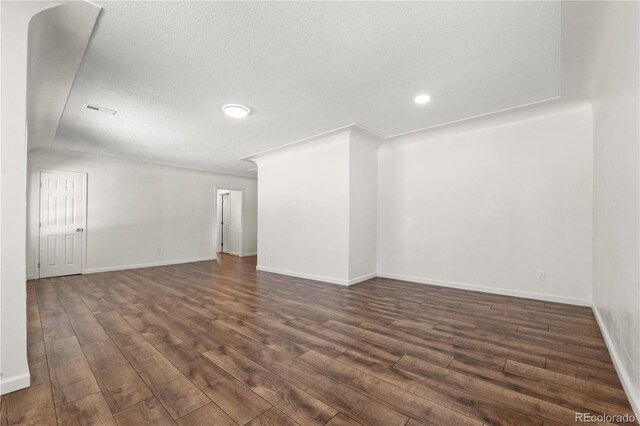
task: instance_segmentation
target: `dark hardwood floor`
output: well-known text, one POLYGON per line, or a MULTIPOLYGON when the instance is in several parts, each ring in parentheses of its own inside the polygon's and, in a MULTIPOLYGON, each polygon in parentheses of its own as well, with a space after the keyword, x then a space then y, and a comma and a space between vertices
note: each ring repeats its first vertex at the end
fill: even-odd
POLYGON ((377 278, 349 288, 255 271, 255 258, 224 257, 218 262, 206 262, 32 281, 28 282, 28 340, 32 387, 1 397, 2 425, 24 424, 219 425, 389 425, 574 424, 576 412, 604 413, 612 415, 632 413, 591 310, 587 308, 377 278))

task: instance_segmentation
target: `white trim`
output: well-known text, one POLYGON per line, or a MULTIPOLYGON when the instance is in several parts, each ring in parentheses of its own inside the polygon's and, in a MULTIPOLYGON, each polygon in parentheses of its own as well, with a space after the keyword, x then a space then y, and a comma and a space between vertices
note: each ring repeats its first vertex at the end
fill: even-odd
POLYGON ((375 131, 357 123, 352 123, 319 133, 290 142, 268 149, 240 158, 241 161, 255 162, 255 159, 269 153, 276 152, 302 143, 311 141, 321 137, 347 130, 357 128, 373 135, 382 140, 388 140, 411 134, 418 133, 463 122, 470 121, 480 118, 495 115, 514 110, 520 110, 525 111, 529 108, 536 105, 559 100, 561 96, 559 95, 525 104, 518 105, 463 118, 412 130, 395 134, 384 136, 375 131))
POLYGON ((279 151, 307 142, 309 142, 321 137, 357 128, 369 133, 381 139, 385 139, 385 137, 361 125, 354 123, 346 125, 306 137, 298 140, 274 147, 240 158, 241 161, 255 162, 255 158, 268 154, 279 151))
POLYGON ((84 273, 86 274, 95 273, 115 271, 144 268, 160 266, 164 266, 188 263, 191 263, 204 261, 217 260, 215 256, 208 256, 206 257, 185 259, 153 262, 141 264, 124 265, 93 268, 87 268, 84 273))
POLYGON ((225 253, 221 251, 219 231, 222 232, 221 228, 220 217, 218 217, 218 200, 221 196, 218 191, 231 191, 240 192, 240 222, 238 252, 228 253, 229 254, 243 257, 244 243, 244 231, 245 209, 245 189, 234 189, 230 187, 214 187, 215 195, 214 207, 215 215, 215 253, 225 253))
POLYGON ((368 280, 377 276, 377 273, 371 273, 350 279, 345 279, 329 277, 311 274, 301 273, 262 266, 258 265, 255 270, 266 272, 290 276, 324 282, 334 284, 348 286, 368 280))
MULTIPOLYGON (((40 168, 38 171, 38 180, 37 184, 38 188, 38 198, 37 202, 38 210, 38 223, 42 222, 40 216, 41 210, 42 173, 74 174, 82 176, 84 191, 83 197, 84 201, 82 208, 83 213, 82 228, 83 229, 81 237, 82 242, 81 255, 81 274, 87 273, 86 270, 87 246, 87 235, 88 229, 87 224, 88 202, 88 172, 82 172, 58 169, 40 168)), ((41 228, 38 224, 37 241, 37 261, 34 266, 36 271, 34 279, 40 279, 40 267, 38 266, 41 262, 40 255, 41 228)))
POLYGON ((426 284, 488 293, 533 299, 568 304, 591 307, 592 303, 588 300, 520 291, 511 290, 466 283, 445 281, 433 279, 378 272, 368 274, 348 280, 346 279, 328 277, 311 274, 301 273, 273 268, 257 265, 256 270, 284 275, 336 284, 349 286, 376 277, 393 279, 421 284, 426 284))
POLYGON ((128 161, 133 162, 141 162, 147 164, 194 171, 210 173, 225 176, 231 176, 256 180, 256 176, 242 174, 222 171, 205 168, 191 167, 186 167, 188 166, 160 162, 124 156, 108 154, 98 154, 74 150, 49 147, 32 147, 28 152, 40 150, 47 151, 51 150, 54 151, 60 151, 78 155, 78 154, 97 157, 103 157, 128 161))
POLYGON ((39 278, 36 275, 32 274, 27 274, 26 279, 29 280, 35 280, 39 278))
POLYGON ((345 279, 329 277, 311 274, 301 273, 290 271, 267 267, 262 266, 258 265, 255 270, 266 272, 306 279, 347 286, 349 285, 349 281, 345 279))
POLYGON ((377 273, 373 272, 375 273, 371 273, 367 274, 354 278, 348 280, 348 285, 352 285, 377 277, 377 273))
POLYGON ((238 256, 239 258, 239 252, 231 251, 228 254, 235 256, 238 256))
POLYGON ((533 299, 568 304, 591 307, 591 301, 582 299, 545 294, 499 288, 467 283, 446 281, 434 279, 409 276, 387 273, 378 272, 377 277, 394 279, 422 284, 428 284, 446 287, 482 292, 495 294, 533 299))
POLYGON ((598 325, 602 334, 617 373, 631 406, 635 413, 636 419, 640 419, 640 395, 636 396, 632 385, 632 381, 620 358, 606 327, 604 320, 596 306, 594 304, 592 308, 598 325))
POLYGON ((30 386, 30 372, 17 375, 7 378, 0 379, 0 395, 2 395, 22 389, 26 388, 30 386))
POLYGON ((390 139, 438 128, 476 119, 510 111, 520 109, 525 110, 529 107, 540 104, 560 99, 560 93, 559 95, 548 98, 520 105, 505 108, 489 112, 463 118, 438 124, 433 125, 426 127, 394 134, 384 137, 384 139, 390 139))
POLYGON ((239 256, 242 257, 257 256, 257 252, 251 252, 247 253, 243 253, 239 256))

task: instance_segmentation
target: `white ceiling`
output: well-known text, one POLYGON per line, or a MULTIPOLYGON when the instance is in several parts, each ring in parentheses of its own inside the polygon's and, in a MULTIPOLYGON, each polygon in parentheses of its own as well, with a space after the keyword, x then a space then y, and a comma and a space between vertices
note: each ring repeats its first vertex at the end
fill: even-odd
POLYGON ((100 8, 87 2, 64 3, 57 5, 44 2, 39 2, 43 10, 32 18, 29 24, 28 90, 27 113, 29 118, 27 128, 29 148, 49 146, 53 140, 65 107, 65 102, 74 82, 74 78, 80 66, 96 21, 100 12, 100 8))
POLYGON ((354 123, 387 137, 556 97, 560 95, 560 2, 102 2, 102 12, 67 103, 52 147, 251 176, 250 165, 239 158, 354 123), (241 120, 225 117, 220 107, 228 102, 249 105, 253 114, 241 120), (85 109, 85 102, 117 110, 115 116, 85 109), (433 101, 420 107, 412 102, 415 94, 429 93, 433 101))

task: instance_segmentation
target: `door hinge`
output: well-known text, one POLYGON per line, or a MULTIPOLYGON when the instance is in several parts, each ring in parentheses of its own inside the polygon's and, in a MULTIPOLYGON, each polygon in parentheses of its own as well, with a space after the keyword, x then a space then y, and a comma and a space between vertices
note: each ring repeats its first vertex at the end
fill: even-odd
POLYGON ((42 223, 40 221, 39 223, 39 227, 41 228, 42 227, 42 223))
POLYGON ((38 269, 40 268, 40 263, 39 261, 37 265, 38 269))
POLYGON ((42 182, 40 182, 40 187, 42 187, 42 182))

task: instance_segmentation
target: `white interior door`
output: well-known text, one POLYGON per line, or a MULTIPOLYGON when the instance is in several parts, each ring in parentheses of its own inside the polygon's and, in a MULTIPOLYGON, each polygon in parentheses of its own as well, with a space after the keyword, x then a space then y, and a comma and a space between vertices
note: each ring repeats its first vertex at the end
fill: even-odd
POLYGON ((229 253, 231 249, 231 227, 232 223, 231 212, 231 207, 230 196, 228 193, 222 195, 222 214, 223 218, 222 223, 222 251, 225 253, 229 253))
POLYGON ((82 273, 82 253, 84 217, 84 205, 85 199, 84 176, 81 174, 61 172, 41 172, 40 189, 40 241, 39 274, 41 278, 55 276, 78 274, 82 273))
POLYGON ((240 248, 241 229, 242 191, 236 191, 232 190, 229 195, 230 199, 230 239, 229 250, 230 254, 238 256, 242 254, 240 248))

